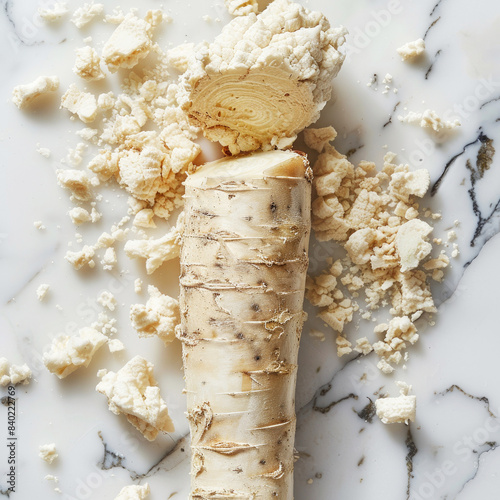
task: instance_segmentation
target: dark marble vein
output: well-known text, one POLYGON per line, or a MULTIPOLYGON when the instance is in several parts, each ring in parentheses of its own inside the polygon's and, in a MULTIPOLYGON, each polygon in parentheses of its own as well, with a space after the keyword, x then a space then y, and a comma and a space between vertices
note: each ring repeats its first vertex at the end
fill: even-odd
POLYGON ((353 155, 358 151, 364 147, 363 143, 362 145, 358 146, 347 151, 346 155, 344 155, 348 158, 353 155))
POLYGON ((431 23, 425 32, 423 39, 425 40, 429 32, 438 22, 441 18, 441 16, 440 16, 431 23))
POLYGON ((434 59, 427 70, 425 74, 425 79, 427 80, 429 75, 431 72, 433 68, 435 63, 442 52, 442 49, 439 49, 436 53, 434 57, 434 59))
POLYGON ((467 397, 471 399, 476 400, 482 402, 485 406, 488 412, 491 417, 496 418, 496 416, 491 410, 489 400, 486 396, 475 396, 469 393, 464 390, 459 386, 454 384, 445 390, 434 394, 444 396, 449 393, 454 392, 455 389, 467 397))
POLYGON ((104 440, 101 431, 98 431, 98 435, 102 443, 104 450, 104 454, 102 460, 98 464, 101 470, 109 470, 116 467, 126 469, 124 464, 125 456, 115 452, 108 449, 108 445, 104 440))
POLYGON ((409 500, 410 498, 410 493, 411 479, 413 479, 413 460, 418 451, 413 439, 410 426, 409 426, 405 443, 407 450, 406 460, 407 474, 407 482, 406 499, 409 500))
POLYGON ((16 24, 13 19, 11 11, 12 7, 12 1, 10 0, 4 0, 3 6, 3 10, 8 21, 11 26, 12 26, 12 30, 16 37, 18 42, 23 45, 28 45, 24 39, 22 38, 18 32, 16 24))
MULTIPOLYGON (((36 46, 44 44, 46 42, 43 40, 33 40, 29 43, 29 38, 23 36, 19 32, 19 28, 13 18, 12 11, 12 7, 13 3, 12 0, 3 0, 3 10, 7 19, 9 23, 12 27, 12 32, 15 36, 16 40, 20 45, 29 46, 36 46)), ((63 43, 66 39, 65 39, 58 43, 63 43)))
POLYGON ((429 15, 430 16, 432 16, 437 9, 439 7, 443 0, 438 0, 438 1, 433 8, 429 15))
MULTIPOLYGON (((482 233, 486 225, 492 220, 495 215, 498 215, 500 208, 500 197, 488 215, 484 216, 479 206, 475 189, 476 183, 484 177, 485 173, 489 170, 495 155, 495 149, 493 145, 493 140, 484 135, 481 141, 481 145, 477 154, 475 168, 469 159, 466 162, 466 166, 470 173, 471 188, 468 191, 474 213, 478 219, 476 228, 473 236, 470 242, 470 246, 474 247, 477 239, 482 233)), ((490 238, 487 238, 485 243, 490 238)), ((495 234, 499 231, 495 231, 495 234)))
POLYGON ((489 104, 496 101, 500 100, 500 95, 499 97, 493 98, 483 103, 479 108, 480 110, 482 109, 489 104))
MULTIPOLYGON (((353 358, 349 360, 337 371, 333 375, 329 382, 326 383, 319 387, 309 401, 296 411, 298 417, 306 410, 310 407, 319 407, 316 403, 319 398, 325 396, 333 387, 333 383, 335 379, 348 365, 354 361, 358 360, 363 354, 359 354, 353 358)), ((351 394, 341 399, 343 400, 351 398, 351 394)), ((341 401, 339 399, 336 404, 341 401)), ((318 409, 317 411, 322 411, 318 409)), ((354 397, 357 399, 357 396, 354 397)))
POLYGON ((389 114, 389 119, 384 124, 382 128, 384 128, 390 124, 392 123, 392 119, 395 112, 398 106, 400 105, 401 101, 398 101, 395 105, 390 115, 389 114))
POLYGON ((11 15, 11 10, 12 4, 11 0, 4 0, 3 3, 3 10, 7 18, 7 19, 14 29, 15 31, 16 27, 11 15))
POLYGON ((133 481, 143 479, 152 476, 162 469, 168 471, 175 467, 175 464, 173 467, 167 468, 163 462, 167 460, 173 454, 178 451, 184 453, 185 451, 187 434, 175 441, 172 447, 167 450, 164 455, 145 472, 138 472, 131 469, 126 466, 126 460, 125 456, 119 453, 109 450, 108 446, 103 437, 100 430, 98 434, 104 449, 104 454, 102 459, 97 465, 103 470, 109 470, 113 468, 121 468, 127 471, 133 481))
POLYGON ((483 443, 488 446, 486 449, 479 451, 473 450, 474 453, 477 453, 477 466, 475 467, 473 475, 465 481, 461 488, 457 493, 454 499, 457 499, 459 495, 465 488, 467 484, 468 484, 476 478, 479 471, 480 465, 480 459, 483 454, 488 453, 495 450, 499 445, 495 442, 488 442, 483 443))
POLYGON ((366 422, 371 424, 376 413, 376 409, 375 404, 370 398, 368 398, 369 402, 365 407, 358 412, 355 412, 358 416, 360 418, 366 422))
POLYGON ((446 164, 443 171, 432 187, 431 190, 431 196, 434 196, 437 192, 444 178, 448 172, 453 163, 461 156, 466 152, 468 148, 478 143, 478 142, 482 142, 489 138, 484 135, 480 127, 478 137, 474 140, 466 144, 462 149, 462 151, 453 156, 446 164))
MULTIPOLYGON (((315 399, 313 403, 312 410, 315 411, 322 413, 327 413, 334 407, 338 404, 349 399, 352 399, 357 400, 358 396, 353 393, 350 393, 350 394, 328 404, 328 405, 324 406, 320 406, 316 404, 317 398, 315 399)), ((319 397, 324 395, 320 394, 319 397)), ((326 391, 330 390, 331 387, 326 391)))
MULTIPOLYGON (((152 476, 161 470, 163 470, 167 472, 175 467, 175 464, 172 468, 163 463, 171 456, 176 452, 185 453, 186 448, 187 444, 187 438, 189 434, 186 434, 179 439, 179 440, 175 442, 174 446, 167 451, 160 459, 157 463, 153 464, 146 472, 141 474, 137 473, 130 476, 134 480, 146 478, 152 476)), ((187 458, 187 452, 184 456, 184 458, 187 458)))
POLYGON ((483 178, 487 170, 489 170, 493 161, 495 153, 495 149, 493 145, 493 139, 484 136, 484 138, 481 143, 477 156, 476 163, 477 170, 472 169, 469 167, 471 174, 473 183, 474 183, 483 178))

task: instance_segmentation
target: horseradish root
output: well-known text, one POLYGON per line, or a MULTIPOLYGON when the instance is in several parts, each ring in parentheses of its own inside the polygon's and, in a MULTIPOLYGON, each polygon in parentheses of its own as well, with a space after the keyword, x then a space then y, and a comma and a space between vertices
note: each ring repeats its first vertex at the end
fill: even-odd
POLYGON ((253 13, 233 19, 212 43, 199 46, 193 55, 187 71, 183 76, 183 83, 179 98, 183 108, 194 123, 202 128, 205 136, 210 140, 221 143, 229 154, 237 154, 241 151, 290 147, 299 132, 319 118, 319 113, 331 96, 333 79, 341 68, 345 56, 337 50, 344 42, 345 28, 331 28, 329 22, 321 13, 312 12, 301 6, 288 0, 275 0, 260 16, 253 13))
POLYGON ((192 452, 191 475, 191 499, 268 499, 291 500, 293 496, 293 449, 295 429, 295 401, 296 367, 300 335, 304 318, 303 301, 308 258, 307 252, 310 229, 311 170, 305 157, 297 152, 277 150, 218 160, 202 167, 186 180, 185 225, 181 249, 180 305, 181 324, 176 335, 182 342, 192 452))

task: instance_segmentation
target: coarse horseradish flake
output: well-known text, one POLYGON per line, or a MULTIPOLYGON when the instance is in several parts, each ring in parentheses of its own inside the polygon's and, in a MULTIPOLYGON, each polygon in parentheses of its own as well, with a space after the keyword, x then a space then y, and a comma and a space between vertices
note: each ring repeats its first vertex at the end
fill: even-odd
POLYGON ((180 248, 179 241, 181 232, 178 225, 172 228, 166 235, 158 239, 128 240, 125 246, 125 253, 131 258, 136 258, 138 257, 146 259, 146 269, 148 274, 152 273, 165 262, 179 256, 180 248))
POLYGON ((411 124, 419 125, 420 127, 429 131, 437 137, 446 137, 446 134, 461 126, 461 122, 457 119, 451 120, 444 120, 433 110, 428 109, 421 113, 409 111, 405 116, 400 115, 398 118, 401 122, 411 124))
POLYGON ((108 348, 111 353, 119 352, 124 350, 125 348, 124 344, 118 339, 113 339, 108 341, 108 348))
POLYGON ((428 238, 433 228, 419 217, 419 198, 425 196, 430 184, 429 173, 423 169, 411 171, 409 166, 395 163, 396 154, 386 153, 381 171, 371 162, 363 161, 356 167, 328 143, 337 135, 330 128, 306 131, 306 142, 321 153, 313 168, 315 195, 312 205, 312 225, 318 241, 336 241, 344 247, 348 256, 331 263, 319 276, 308 277, 306 284, 306 296, 311 303, 320 308, 318 316, 333 329, 338 332, 337 349, 339 356, 350 354, 353 350, 350 340, 345 337, 344 327, 353 320, 354 313, 361 308, 359 294, 364 291, 363 319, 372 319, 371 311, 390 304, 390 312, 394 317, 389 323, 376 326, 374 332, 385 336, 372 344, 365 338, 358 340, 354 349, 364 355, 374 350, 380 358, 377 366, 385 373, 391 373, 404 358, 405 349, 419 338, 413 321, 424 312, 432 313, 436 311, 428 281, 428 276, 439 281, 443 276, 443 269, 449 265, 449 259, 445 256, 431 258, 432 245, 428 238))
POLYGON ((31 83, 17 86, 13 89, 12 95, 12 99, 14 103, 19 109, 23 109, 31 105, 33 101, 42 95, 56 91, 59 87, 59 78, 56 76, 40 76, 31 83))
POLYGON ((89 81, 100 80, 104 78, 105 76, 100 66, 100 58, 95 49, 89 46, 85 46, 76 50, 76 60, 73 69, 74 73, 83 79, 89 81))
POLYGON ((408 42, 402 46, 397 49, 398 54, 400 55, 403 61, 410 61, 416 58, 422 54, 425 50, 425 41, 422 39, 418 39, 414 41, 408 42))
POLYGON ((46 22, 56 22, 62 19, 69 11, 65 2, 54 1, 47 7, 39 7, 38 12, 40 18, 46 22))
POLYGON ((56 446, 55 443, 48 443, 50 444, 40 445, 39 448, 39 457, 49 464, 52 464, 58 457, 59 456, 56 450, 56 446))
POLYGON ((147 440, 152 441, 156 438, 159 432, 174 432, 174 426, 165 403, 161 397, 159 388, 153 374, 153 365, 140 356, 136 356, 117 372, 100 370, 98 374, 102 381, 95 387, 97 391, 107 396, 109 408, 115 415, 124 414, 129 422, 141 432, 147 440))
POLYGON ((118 495, 114 500, 145 500, 149 497, 150 489, 148 483, 141 485, 130 485, 123 487, 118 495))
POLYGON ((97 16, 103 13, 104 9, 104 5, 99 3, 94 4, 93 0, 89 3, 85 3, 75 11, 71 19, 71 21, 77 28, 81 29, 93 20, 97 16))
POLYGON ((37 289, 36 291, 37 297, 39 301, 43 301, 49 292, 50 286, 49 284, 40 284, 37 289))
POLYGON ((142 59, 147 56, 153 46, 152 37, 154 29, 162 20, 162 16, 161 11, 149 11, 144 20, 131 13, 126 15, 103 47, 102 56, 110 71, 114 72, 121 68, 132 68, 142 59))
POLYGON ((400 389, 400 396, 396 397, 390 397, 380 398, 375 401, 376 413, 377 415, 384 424, 403 423, 414 422, 416 413, 416 395, 408 395, 412 388, 403 382, 396 382, 400 389))
POLYGON ((43 358, 43 362, 49 371, 61 379, 66 377, 82 366, 87 367, 90 363, 95 353, 101 346, 107 342, 107 337, 93 328, 89 327, 85 327, 80 330, 78 334, 72 336, 60 335, 53 340, 50 350, 44 353, 43 358))
POLYGON ((175 328, 180 322, 180 317, 179 304, 177 300, 163 294, 154 285, 149 285, 148 290, 149 298, 146 304, 135 304, 130 307, 130 319, 134 328, 141 337, 157 335, 166 345, 174 340, 175 336, 175 328))
POLYGON ((257 0, 224 0, 224 3, 229 13, 234 16, 242 16, 247 15, 251 13, 258 13, 258 4, 257 0))
POLYGON ((12 364, 4 357, 0 357, 0 386, 15 385, 20 384, 27 385, 32 377, 32 372, 27 364, 20 365, 12 364))

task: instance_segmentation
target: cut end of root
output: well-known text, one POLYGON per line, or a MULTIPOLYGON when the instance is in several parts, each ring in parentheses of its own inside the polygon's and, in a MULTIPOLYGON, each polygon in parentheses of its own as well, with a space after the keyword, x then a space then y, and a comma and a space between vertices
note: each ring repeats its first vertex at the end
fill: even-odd
POLYGON ((310 170, 309 163, 305 154, 301 152, 293 151, 282 151, 277 150, 273 151, 258 152, 236 157, 224 158, 211 162, 198 169, 196 172, 188 177, 187 184, 199 187, 207 183, 207 179, 213 178, 227 182, 232 181, 247 181, 269 177, 308 178, 310 170))
POLYGON ((282 149, 290 147, 298 133, 317 119, 319 115, 319 110, 314 102, 311 84, 304 82, 300 82, 290 78, 290 73, 273 67, 265 70, 256 69, 243 73, 238 72, 221 75, 208 75, 201 79, 192 93, 189 105, 185 110, 193 121, 202 128, 206 137, 212 141, 219 142, 231 154, 275 147, 282 149))

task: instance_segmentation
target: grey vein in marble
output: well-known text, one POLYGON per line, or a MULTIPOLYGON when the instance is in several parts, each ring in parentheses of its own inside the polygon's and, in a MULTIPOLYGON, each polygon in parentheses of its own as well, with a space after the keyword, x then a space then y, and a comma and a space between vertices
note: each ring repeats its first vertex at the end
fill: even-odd
POLYGON ((130 477, 134 481, 141 480, 152 476, 161 471, 169 472, 179 464, 179 458, 176 463, 172 465, 165 464, 172 455, 181 453, 184 454, 180 460, 181 462, 187 458, 186 448, 189 444, 188 440, 189 434, 186 434, 174 442, 174 444, 162 455, 158 461, 149 467, 149 469, 141 473, 132 469, 126 465, 126 459, 125 455, 110 450, 100 431, 98 431, 98 435, 101 441, 103 448, 103 456, 100 462, 97 464, 100 469, 106 471, 115 468, 121 468, 127 471, 130 477))
POLYGON ((485 396, 476 396, 471 394, 467 392, 459 386, 454 384, 444 390, 435 394, 439 395, 444 396, 454 391, 455 389, 461 393, 465 396, 471 399, 484 403, 486 408, 488 412, 491 417, 496 418, 496 416, 491 409, 489 399, 485 396))
POLYGON ((471 482, 475 480, 480 470, 481 457, 485 454, 493 451, 498 448, 498 444, 495 442, 485 442, 483 446, 486 448, 478 451, 474 449, 474 453, 477 453, 477 465, 473 472, 472 476, 465 481, 455 497, 456 500, 459 496, 471 482))
POLYGON ((425 74, 425 80, 428 80, 429 74, 431 73, 435 63, 442 52, 442 49, 440 49, 436 51, 436 52, 433 60, 429 66, 425 74))
POLYGON ((441 17, 441 16, 439 17, 433 21, 431 23, 427 29, 426 30, 422 38, 425 40, 430 30, 440 21, 441 17))
POLYGON ((442 172, 431 188, 431 195, 434 196, 437 192, 446 175, 448 174, 449 170, 455 161, 460 157, 465 154, 468 148, 482 141, 487 139, 480 128, 479 135, 474 140, 465 144, 460 152, 451 157, 451 159, 446 163, 442 172))
POLYGON ((411 481, 413 477, 413 472, 414 468, 413 461, 414 458, 419 451, 414 442, 411 430, 411 423, 408 427, 405 443, 407 450, 407 454, 405 458, 406 462, 407 472, 407 480, 406 499, 410 500, 411 486, 411 481))
POLYGON ((383 124, 382 128, 384 128, 390 124, 392 123, 392 118, 398 107, 401 103, 401 101, 398 101, 394 106, 390 115, 389 116, 388 120, 383 124))

